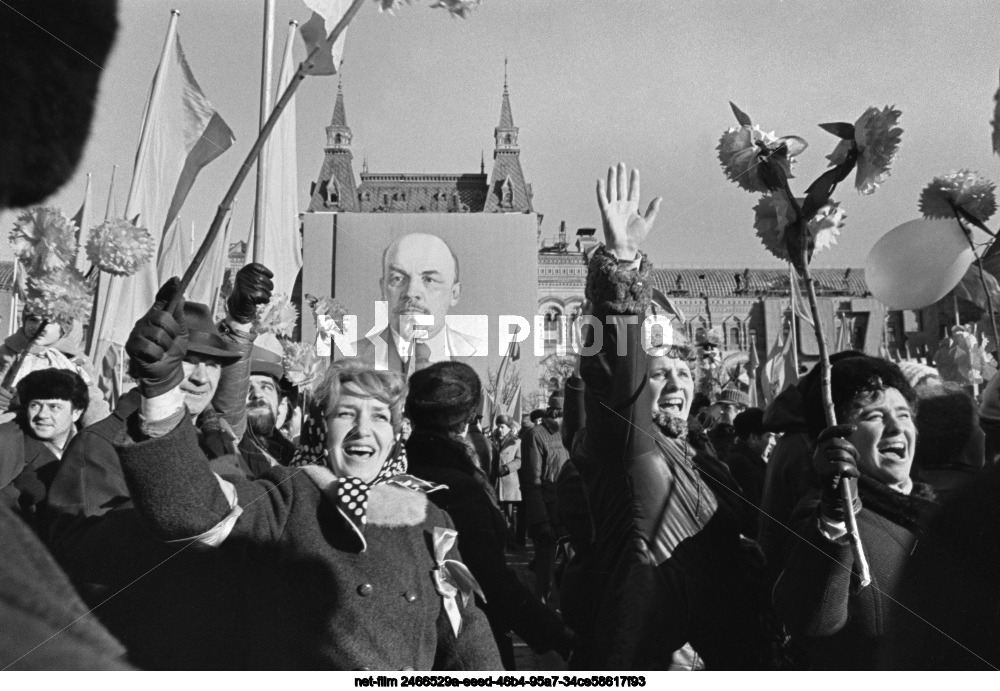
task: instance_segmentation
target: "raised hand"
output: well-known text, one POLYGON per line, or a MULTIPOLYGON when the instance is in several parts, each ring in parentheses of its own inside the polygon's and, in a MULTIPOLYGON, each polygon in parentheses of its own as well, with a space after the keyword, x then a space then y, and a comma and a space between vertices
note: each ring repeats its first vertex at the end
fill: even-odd
POLYGON ((185 302, 182 295, 173 312, 165 312, 166 307, 177 291, 179 279, 174 277, 161 287, 150 310, 136 323, 125 345, 125 349, 131 360, 133 370, 143 396, 151 398, 167 393, 183 381, 183 361, 188 345, 188 333, 184 313, 185 302))
POLYGON ((258 263, 251 263, 241 268, 236 274, 234 289, 227 301, 229 316, 238 322, 248 325, 255 319, 258 305, 267 304, 271 299, 273 288, 273 274, 265 265, 258 263))
POLYGON ((602 216, 606 248, 622 260, 634 260, 642 244, 649 233, 658 212, 662 200, 660 196, 652 200, 643 216, 638 213, 640 190, 640 179, 638 170, 633 169, 630 178, 626 181, 626 167, 624 163, 619 163, 617 168, 613 166, 608 169, 607 181, 599 179, 597 183, 597 197, 602 216))

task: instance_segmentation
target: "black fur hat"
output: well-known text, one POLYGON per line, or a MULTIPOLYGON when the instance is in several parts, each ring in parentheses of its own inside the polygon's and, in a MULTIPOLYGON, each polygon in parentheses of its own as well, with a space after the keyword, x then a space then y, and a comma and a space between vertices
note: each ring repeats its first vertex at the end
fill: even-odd
POLYGON ((417 428, 447 430, 460 427, 474 419, 479 410, 482 394, 480 378, 468 364, 447 361, 433 364, 413 374, 409 381, 409 389, 405 404, 405 414, 417 428))
POLYGON ((77 373, 70 370, 51 368, 31 372, 19 381, 16 387, 18 399, 22 407, 27 406, 30 401, 37 400, 59 399, 70 401, 72 408, 85 411, 89 404, 89 394, 87 385, 77 373))

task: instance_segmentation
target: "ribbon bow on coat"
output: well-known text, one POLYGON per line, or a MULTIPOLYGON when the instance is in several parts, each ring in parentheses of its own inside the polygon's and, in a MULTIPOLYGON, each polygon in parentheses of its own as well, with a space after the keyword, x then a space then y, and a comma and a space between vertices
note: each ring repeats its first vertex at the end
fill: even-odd
POLYGON ((436 567, 431 573, 436 588, 441 597, 454 634, 458 637, 462 621, 457 601, 459 594, 462 599, 462 606, 466 607, 473 594, 479 595, 483 602, 487 602, 484 593, 473 575, 466 565, 459 561, 447 558, 459 534, 452 529, 435 526, 433 534, 433 544, 436 567))
POLYGON ((357 539, 357 550, 363 553, 367 547, 364 531, 367 520, 368 497, 371 487, 380 484, 389 484, 420 492, 429 493, 444 487, 407 474, 407 462, 404 444, 398 435, 394 447, 376 477, 369 483, 352 476, 339 478, 332 482, 332 474, 328 467, 328 450, 326 446, 327 431, 324 418, 317 410, 313 410, 303 423, 299 445, 289 465, 302 468, 320 488, 332 487, 332 491, 325 492, 333 501, 338 511, 357 539))

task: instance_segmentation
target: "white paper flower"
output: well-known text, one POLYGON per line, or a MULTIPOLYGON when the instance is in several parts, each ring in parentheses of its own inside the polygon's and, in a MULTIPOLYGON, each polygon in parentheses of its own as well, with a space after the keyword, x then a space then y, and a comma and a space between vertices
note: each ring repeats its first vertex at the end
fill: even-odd
POLYGON ((934 362, 943 379, 963 385, 979 384, 991 378, 996 373, 996 364, 989 352, 989 344, 985 334, 977 335, 974 328, 956 325, 952 327, 950 335, 942 343, 939 349, 934 355, 934 362))
POLYGON ((837 243, 837 238, 844 223, 846 216, 845 212, 840 207, 838 202, 831 201, 819 210, 813 218, 806 224, 810 233, 813 245, 813 252, 828 248, 837 243))
POLYGON ((30 274, 36 274, 60 270, 71 264, 75 259, 77 247, 76 242, 76 224, 56 207, 36 207, 20 213, 9 236, 14 254, 30 274))
POLYGON ((921 193, 919 203, 921 213, 928 218, 954 218, 953 205, 960 207, 973 216, 984 222, 996 212, 995 183, 968 169, 963 169, 934 177, 921 193))
POLYGON ((269 333, 278 336, 290 337, 297 322, 298 312, 296 308, 291 302, 288 295, 279 293, 273 295, 269 303, 258 307, 255 328, 257 333, 269 333))
POLYGON ((146 228, 137 227, 125 218, 117 218, 108 220, 91 230, 86 249, 88 259, 101 270, 116 276, 130 276, 151 259, 156 250, 156 244, 146 228))
MULTIPOLYGON (((454 16, 465 18, 466 14, 475 6, 479 5, 482 0, 436 0, 429 6, 432 8, 442 8, 446 9, 454 16)), ((412 4, 412 0, 374 0, 379 6, 379 11, 394 14, 394 10, 404 2, 407 4, 412 4)))
POLYGON ((68 323, 74 320, 85 322, 89 319, 92 306, 92 293, 83 275, 73 267, 66 267, 57 271, 33 275, 28 278, 26 294, 25 309, 28 313, 45 319, 52 322, 68 323))
POLYGON ((844 162, 852 148, 856 147, 858 153, 855 186, 861 194, 871 194, 888 177, 890 168, 898 151, 903 130, 897 126, 901 111, 888 106, 880 110, 875 107, 869 107, 856 122, 854 141, 842 140, 828 157, 833 167, 844 162))
POLYGON ((286 378, 301 391, 311 391, 323 376, 328 360, 317 356, 315 350, 311 345, 295 342, 285 342, 283 346, 283 366, 286 378))
POLYGON ((317 298, 308 294, 305 297, 313 312, 314 318, 318 319, 322 316, 328 317, 334 321, 339 328, 343 329, 343 318, 347 313, 347 309, 345 305, 338 300, 328 297, 317 298))
POLYGON ((763 196, 754 208, 755 214, 754 228, 763 245, 776 257, 784 261, 791 261, 787 248, 786 233, 789 227, 794 227, 795 221, 795 211, 785 191, 777 191, 771 194, 763 196))
MULTIPOLYGON (((728 129, 722 136, 717 147, 719 159, 727 178, 748 191, 765 193, 771 190, 762 177, 763 169, 761 164, 779 144, 779 140, 775 137, 773 132, 765 132, 756 126, 741 126, 728 129)), ((775 160, 784 166, 787 177, 792 177, 790 165, 794 160, 794 155, 775 160)))

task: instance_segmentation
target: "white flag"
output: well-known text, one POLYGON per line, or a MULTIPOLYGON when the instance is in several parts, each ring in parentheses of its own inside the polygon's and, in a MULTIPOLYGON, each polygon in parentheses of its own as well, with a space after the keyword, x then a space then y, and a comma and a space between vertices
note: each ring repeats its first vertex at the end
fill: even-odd
MULTIPOLYGON (((350 4, 350 0, 304 0, 305 4, 313 13, 311 17, 300 29, 306 48, 307 55, 318 45, 325 44, 328 37, 339 21, 350 4)), ((311 68, 306 71, 309 75, 331 75, 336 73, 341 61, 346 33, 346 28, 331 46, 323 45, 311 68)))

